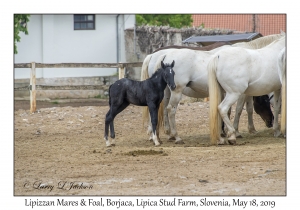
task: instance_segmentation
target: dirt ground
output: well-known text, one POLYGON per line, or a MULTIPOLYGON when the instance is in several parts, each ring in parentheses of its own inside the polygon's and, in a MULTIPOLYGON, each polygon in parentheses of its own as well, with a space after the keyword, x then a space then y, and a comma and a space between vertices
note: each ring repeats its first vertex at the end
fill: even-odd
POLYGON ((116 139, 116 147, 106 148, 104 138, 104 119, 108 109, 107 102, 99 103, 72 103, 56 104, 45 102, 37 102, 37 113, 30 114, 28 101, 15 101, 14 124, 14 195, 137 195, 141 196, 154 195, 195 195, 199 196, 214 195, 286 195, 286 138, 273 138, 272 130, 266 127, 258 115, 254 114, 254 120, 257 134, 248 134, 246 111, 243 111, 239 130, 244 137, 237 140, 237 145, 211 146, 209 139, 208 117, 209 103, 205 102, 184 103, 179 106, 176 116, 177 131, 186 144, 178 145, 168 141, 166 135, 161 132, 162 146, 156 147, 147 138, 146 127, 142 125, 142 114, 141 107, 131 105, 116 117, 115 121, 116 139))

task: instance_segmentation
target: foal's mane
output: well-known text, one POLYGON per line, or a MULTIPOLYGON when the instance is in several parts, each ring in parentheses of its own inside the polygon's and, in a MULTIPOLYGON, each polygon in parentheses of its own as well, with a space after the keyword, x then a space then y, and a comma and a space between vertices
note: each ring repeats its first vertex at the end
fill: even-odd
POLYGON ((277 40, 285 35, 281 34, 273 34, 275 35, 264 36, 266 37, 261 37, 252 41, 249 42, 237 43, 231 46, 237 47, 240 47, 252 49, 258 49, 266 46, 271 43, 275 40, 277 40))

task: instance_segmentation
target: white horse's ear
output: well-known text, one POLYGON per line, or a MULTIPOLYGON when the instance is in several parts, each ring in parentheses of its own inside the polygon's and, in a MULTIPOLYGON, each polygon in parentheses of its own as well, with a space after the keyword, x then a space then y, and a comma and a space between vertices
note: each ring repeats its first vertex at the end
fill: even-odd
POLYGON ((175 64, 175 63, 174 59, 172 63, 171 64, 172 69, 173 68, 175 64))
POLYGON ((281 35, 285 35, 286 33, 284 31, 280 30, 281 31, 281 35))

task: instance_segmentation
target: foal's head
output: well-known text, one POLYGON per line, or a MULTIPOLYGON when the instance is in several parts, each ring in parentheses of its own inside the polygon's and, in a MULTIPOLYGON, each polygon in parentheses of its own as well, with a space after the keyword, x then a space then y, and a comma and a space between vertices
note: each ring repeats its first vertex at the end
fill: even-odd
POLYGON ((175 85, 174 78, 175 72, 173 70, 174 64, 175 66, 175 61, 173 60, 174 61, 170 64, 164 64, 162 60, 161 62, 161 66, 164 71, 163 72, 163 77, 165 81, 171 90, 174 90, 176 87, 176 83, 175 85))
POLYGON ((254 105, 254 109, 257 114, 259 114, 264 121, 267 127, 269 128, 273 126, 273 122, 274 118, 273 114, 271 110, 270 101, 272 97, 268 98, 270 97, 268 95, 265 95, 261 96, 255 96, 253 97, 254 105))

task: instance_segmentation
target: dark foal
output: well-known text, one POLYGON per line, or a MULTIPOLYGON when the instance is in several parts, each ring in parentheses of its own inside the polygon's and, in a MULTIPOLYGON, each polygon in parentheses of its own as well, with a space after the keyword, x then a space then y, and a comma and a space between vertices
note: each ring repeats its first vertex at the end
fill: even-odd
POLYGON ((129 104, 133 104, 139 106, 148 106, 150 114, 153 131, 153 141, 156 146, 160 145, 156 129, 158 121, 158 112, 159 106, 164 96, 164 91, 167 85, 173 91, 176 87, 174 80, 175 73, 173 69, 175 63, 174 61, 170 64, 165 64, 161 61, 161 68, 156 71, 149 79, 142 81, 136 81, 125 78, 119 80, 110 86, 109 91, 109 103, 110 109, 106 115, 105 124, 105 133, 104 138, 106 142, 106 146, 110 146, 115 145, 115 137, 114 126, 113 122, 116 115, 124 110, 129 104), (108 138, 109 126, 112 140, 113 139, 111 144, 108 138))

